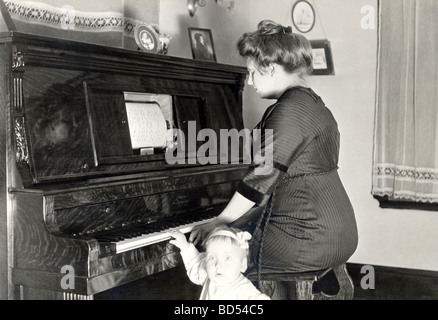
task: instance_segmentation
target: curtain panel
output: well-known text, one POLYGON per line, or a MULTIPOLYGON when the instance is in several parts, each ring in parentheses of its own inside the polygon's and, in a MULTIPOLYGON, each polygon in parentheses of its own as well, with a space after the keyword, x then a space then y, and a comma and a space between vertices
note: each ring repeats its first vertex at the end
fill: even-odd
POLYGON ((379 0, 379 35, 377 80, 372 185, 372 195, 394 200, 427 203, 438 203, 438 31, 438 0, 379 0))

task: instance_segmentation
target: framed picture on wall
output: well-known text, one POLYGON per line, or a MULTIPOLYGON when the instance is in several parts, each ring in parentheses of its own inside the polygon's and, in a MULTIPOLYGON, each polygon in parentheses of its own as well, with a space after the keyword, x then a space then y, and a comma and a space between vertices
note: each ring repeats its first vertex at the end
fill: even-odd
POLYGON ((188 28, 189 33, 190 41, 193 59, 197 60, 212 61, 216 62, 216 55, 211 31, 210 29, 194 28, 188 28))
POLYGON ((312 6, 309 2, 304 0, 300 0, 295 3, 292 9, 292 13, 291 14, 293 23, 295 27, 299 32, 306 33, 310 31, 313 27, 315 23, 315 12, 312 6))
POLYGON ((312 48, 313 60, 313 68, 312 75, 335 75, 330 42, 327 40, 310 40, 312 48))

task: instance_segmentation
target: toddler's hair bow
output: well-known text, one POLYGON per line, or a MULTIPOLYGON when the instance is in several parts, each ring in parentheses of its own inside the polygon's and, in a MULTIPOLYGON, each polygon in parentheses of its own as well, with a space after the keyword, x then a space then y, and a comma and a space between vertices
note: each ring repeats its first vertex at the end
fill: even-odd
POLYGON ((250 237, 252 237, 250 233, 246 231, 242 231, 240 232, 239 232, 235 235, 239 242, 242 249, 248 249, 249 247, 248 241, 252 238, 250 237))
POLYGON ((252 237, 250 233, 246 231, 241 231, 236 233, 236 234, 230 231, 226 230, 220 230, 212 233, 209 237, 210 238, 217 236, 224 236, 232 238, 236 240, 239 244, 240 248, 244 249, 248 249, 249 247, 248 241, 252 238, 250 237, 252 237))

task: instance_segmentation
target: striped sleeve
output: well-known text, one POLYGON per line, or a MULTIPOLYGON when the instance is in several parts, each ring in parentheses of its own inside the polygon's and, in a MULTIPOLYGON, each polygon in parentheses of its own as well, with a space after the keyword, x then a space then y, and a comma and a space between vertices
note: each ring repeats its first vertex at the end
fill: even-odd
POLYGON ((283 178, 291 164, 301 155, 315 136, 316 132, 312 118, 312 110, 318 109, 308 105, 308 100, 301 101, 296 99, 283 102, 279 102, 272 107, 262 121, 259 128, 254 129, 253 134, 254 143, 253 156, 253 161, 250 168, 243 178, 237 189, 239 193, 258 204, 265 202, 277 185, 283 178))

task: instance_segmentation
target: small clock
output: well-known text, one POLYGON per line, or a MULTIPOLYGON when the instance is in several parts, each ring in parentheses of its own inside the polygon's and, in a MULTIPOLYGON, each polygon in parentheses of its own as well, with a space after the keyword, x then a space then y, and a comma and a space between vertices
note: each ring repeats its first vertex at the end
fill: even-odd
POLYGON ((311 4, 307 1, 303 0, 298 0, 294 5, 292 9, 292 21, 296 29, 300 32, 305 33, 310 31, 313 27, 315 23, 315 12, 311 4))
POLYGON ((136 26, 134 30, 134 34, 135 40, 140 50, 153 53, 158 53, 160 49, 159 35, 157 33, 151 25, 143 23, 136 26))

